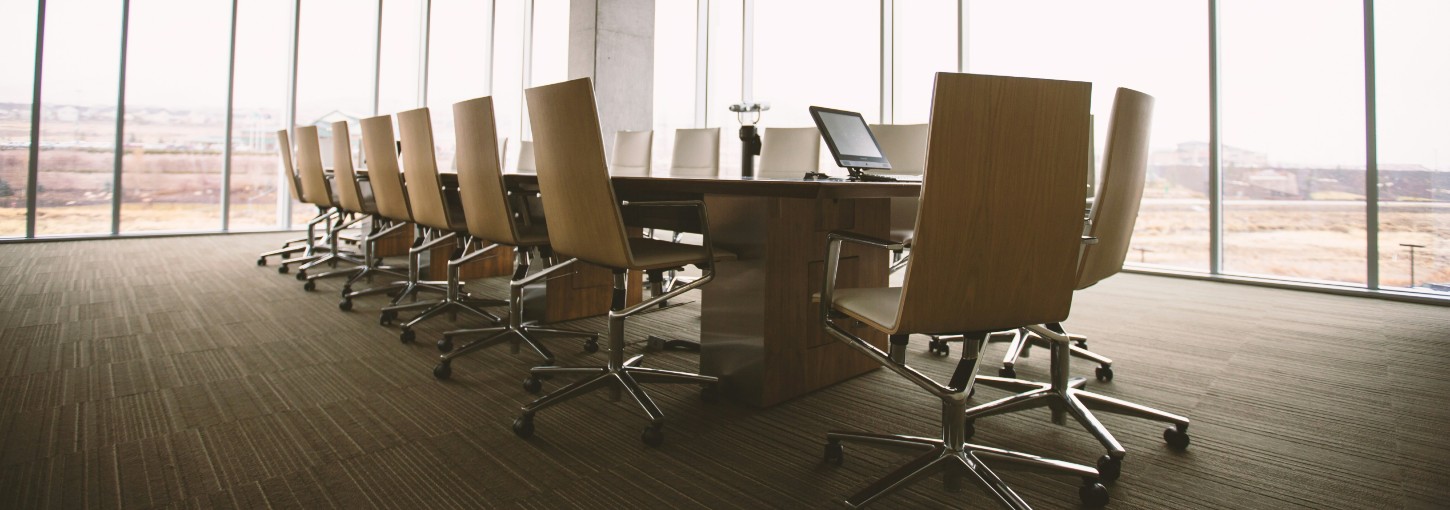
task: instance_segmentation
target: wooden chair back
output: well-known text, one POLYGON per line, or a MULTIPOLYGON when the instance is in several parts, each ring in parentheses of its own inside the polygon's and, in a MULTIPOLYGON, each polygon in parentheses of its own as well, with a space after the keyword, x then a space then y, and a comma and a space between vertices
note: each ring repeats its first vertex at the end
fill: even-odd
POLYGON ((402 149, 401 157, 414 222, 427 227, 449 230, 452 224, 436 163, 429 110, 426 107, 397 113, 402 149))
POLYGON ((939 72, 936 78, 920 207, 917 216, 914 244, 903 285, 896 332, 929 333, 995 331, 1065 320, 1069 313, 1081 240, 1086 178, 1082 163, 1089 154, 1091 83, 939 72))
POLYGON ((288 131, 284 129, 276 132, 278 151, 282 164, 282 169, 285 173, 286 184, 294 200, 300 202, 304 202, 298 177, 294 168, 293 161, 292 147, 288 131))
POLYGON ((818 171, 821 139, 818 129, 814 126, 801 128, 765 128, 762 133, 762 148, 756 176, 780 179, 802 179, 805 173, 818 171))
POLYGON ((718 177, 720 166, 720 128, 685 128, 676 130, 670 170, 670 175, 675 176, 700 177, 718 177))
POLYGON ((534 139, 538 178, 545 216, 548 220, 550 244, 557 253, 613 269, 632 266, 626 233, 610 179, 591 80, 582 78, 554 84, 531 88, 525 91, 534 139))
POLYGON ((1154 97, 1128 88, 1118 88, 1116 93, 1104 152, 1101 183, 1097 188, 1090 215, 1089 235, 1098 238, 1098 243, 1084 247, 1079 266, 1077 288, 1084 289, 1119 272, 1127 255, 1140 206, 1145 181, 1154 97))
POLYGON ((393 220, 408 222, 412 221, 411 209, 398 163, 392 119, 388 114, 362 119, 360 123, 363 149, 369 173, 369 181, 380 215, 393 220))
POLYGON ((493 102, 492 97, 481 97, 460 102, 453 105, 456 140, 456 156, 460 194, 469 233, 481 239, 515 246, 519 243, 510 210, 500 162, 493 102))
POLYGON ((331 208, 337 205, 334 201, 331 188, 327 181, 320 152, 320 144, 318 132, 316 126, 303 126, 296 128, 297 144, 297 162, 304 201, 323 207, 331 208))
POLYGON ((357 180, 353 165, 351 140, 347 121, 339 121, 331 124, 334 173, 338 201, 344 210, 355 212, 371 212, 365 210, 362 192, 357 180))
POLYGON ((649 176, 651 172, 652 146, 653 131, 623 131, 616 131, 614 145, 610 161, 611 175, 644 176, 649 176))

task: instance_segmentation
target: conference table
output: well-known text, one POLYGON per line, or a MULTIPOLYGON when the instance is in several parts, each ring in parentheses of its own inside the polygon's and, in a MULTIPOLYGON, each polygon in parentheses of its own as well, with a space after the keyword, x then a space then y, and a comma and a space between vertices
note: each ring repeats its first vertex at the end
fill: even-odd
MULTIPOLYGON (((877 363, 823 332, 818 320, 819 304, 812 297, 822 289, 827 233, 844 229, 882 238, 889 236, 889 198, 919 196, 919 182, 857 182, 814 180, 787 180, 737 177, 695 178, 614 176, 611 180, 620 201, 678 200, 704 200, 713 244, 738 256, 717 265, 715 280, 700 288, 700 373, 720 377, 723 393, 734 400, 756 406, 772 406, 880 367, 877 363)), ((887 286, 890 252, 849 243, 843 246, 838 276, 839 288, 887 286)), ((699 232, 694 210, 660 214, 674 208, 647 208, 653 215, 645 216, 625 207, 625 221, 628 226, 690 232, 699 232)), ((505 174, 507 186, 526 192, 538 188, 535 174, 505 174)), ((855 333, 885 348, 886 336, 859 324, 855 333)), ((551 289, 549 300, 564 298, 551 289)))

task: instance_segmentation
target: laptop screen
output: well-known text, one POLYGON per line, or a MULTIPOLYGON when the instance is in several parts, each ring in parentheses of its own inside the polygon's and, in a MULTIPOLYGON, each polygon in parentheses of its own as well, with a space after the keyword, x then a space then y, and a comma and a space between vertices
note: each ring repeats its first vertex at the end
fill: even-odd
POLYGON ((809 110, 838 165, 847 168, 880 169, 891 169, 890 164, 882 152, 873 134, 859 113, 812 106, 809 110))

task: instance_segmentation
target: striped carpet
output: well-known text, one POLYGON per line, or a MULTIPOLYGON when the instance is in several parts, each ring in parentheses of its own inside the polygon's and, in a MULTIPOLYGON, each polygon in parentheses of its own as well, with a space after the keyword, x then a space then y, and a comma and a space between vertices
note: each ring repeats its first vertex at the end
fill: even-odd
MULTIPOLYGON (((653 386, 652 393, 669 418, 663 447, 645 448, 637 437, 646 420, 628 401, 610 402, 600 393, 541 412, 534 438, 522 441, 508 430, 520 404, 532 398, 519 385, 535 358, 500 347, 460 360, 446 383, 429 375, 437 355, 432 343, 449 322, 438 319, 419 328, 419 344, 400 344, 396 327, 378 326, 376 311, 385 298, 360 299, 352 313, 336 309, 337 280, 305 293, 294 279, 252 262, 286 236, 257 234, 0 245, 0 508, 276 507, 281 508, 827 508, 908 460, 911 454, 849 445, 843 467, 821 462, 823 434, 831 428, 931 435, 937 430, 937 402, 888 371, 877 371, 770 409, 702 402, 692 386, 653 386)), ((1450 308, 1136 275, 1121 275, 1077 296, 1069 329, 1089 336, 1093 348, 1116 359, 1117 380, 1089 388, 1191 417, 1193 445, 1182 454, 1164 447, 1160 424, 1110 416, 1101 417, 1130 451, 1122 479, 1111 487, 1112 508, 1446 508, 1450 498, 1450 308)), ((976 441, 1088 463, 1102 452, 1079 428, 1051 425, 1046 410, 981 420, 976 441)), ((970 486, 955 494, 929 479, 883 501, 881 508, 996 508, 970 486)), ((696 303, 631 320, 627 333, 634 352, 648 334, 688 337, 699 334, 696 303)), ((1039 509, 1076 507, 1076 480, 1008 472, 1002 475, 1039 509)), ((954 362, 926 354, 924 339, 914 337, 909 364, 944 379, 954 362)), ((585 354, 572 339, 553 342, 562 364, 599 364, 603 354, 585 354)), ((666 352, 646 359, 649 366, 693 370, 695 356, 666 352)), ((1017 370, 1025 378, 1046 377, 1045 352, 1038 352, 1017 370)), ((481 294, 500 296, 501 280, 473 284, 481 294)), ((568 325, 604 331, 603 320, 588 318, 568 325)), ((1000 357, 1003 345, 988 347, 988 360, 1000 357)), ((977 399, 1006 395, 983 387, 977 399)), ((1092 367, 1080 363, 1074 373, 1090 376, 1092 367)))

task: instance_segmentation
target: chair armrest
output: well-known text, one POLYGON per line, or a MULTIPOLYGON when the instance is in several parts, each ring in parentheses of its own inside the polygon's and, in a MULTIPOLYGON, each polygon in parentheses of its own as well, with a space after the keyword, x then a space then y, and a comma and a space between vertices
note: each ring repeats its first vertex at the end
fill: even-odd
POLYGON ((886 249, 896 252, 904 251, 904 244, 896 242, 877 238, 845 230, 830 232, 827 236, 828 252, 826 258, 826 266, 822 290, 820 294, 820 306, 819 319, 824 327, 833 309, 833 294, 835 286, 842 242, 849 242, 886 249))
POLYGON ((838 240, 845 241, 877 247, 893 251, 902 251, 905 247, 903 243, 880 239, 850 231, 833 231, 827 235, 828 242, 833 242, 838 240))
POLYGON ((696 209, 702 240, 702 244, 706 250, 707 259, 712 267, 716 261, 708 225, 706 204, 701 200, 670 200, 666 201, 621 201, 621 207, 691 207, 696 209))
POLYGON ((1081 239, 1081 245, 1094 245, 1098 244, 1099 240, 1097 237, 1084 235, 1081 239))

